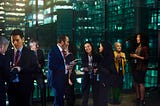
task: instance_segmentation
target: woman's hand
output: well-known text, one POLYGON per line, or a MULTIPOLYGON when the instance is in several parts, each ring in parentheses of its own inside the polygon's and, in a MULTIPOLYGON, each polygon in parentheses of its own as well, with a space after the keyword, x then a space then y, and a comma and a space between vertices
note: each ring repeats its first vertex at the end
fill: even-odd
POLYGON ((70 78, 68 80, 69 85, 73 85, 73 84, 70 78))
POLYGON ((130 57, 137 58, 137 54, 130 54, 130 57))

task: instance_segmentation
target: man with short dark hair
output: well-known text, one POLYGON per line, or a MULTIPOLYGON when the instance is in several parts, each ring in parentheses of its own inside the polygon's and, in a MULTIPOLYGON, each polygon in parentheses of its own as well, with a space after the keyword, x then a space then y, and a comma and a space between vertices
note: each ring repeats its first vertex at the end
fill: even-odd
POLYGON ((24 41, 24 38, 22 30, 16 29, 12 31, 11 36, 11 42, 13 46, 14 49, 9 50, 7 53, 7 54, 9 57, 10 64, 11 69, 11 73, 13 77, 14 76, 12 80, 10 81, 8 89, 8 94, 9 106, 29 106, 30 100, 30 96, 32 92, 33 86, 33 81, 32 74, 35 73, 36 73, 38 66, 36 58, 36 56, 33 51, 30 50, 23 45, 24 41))

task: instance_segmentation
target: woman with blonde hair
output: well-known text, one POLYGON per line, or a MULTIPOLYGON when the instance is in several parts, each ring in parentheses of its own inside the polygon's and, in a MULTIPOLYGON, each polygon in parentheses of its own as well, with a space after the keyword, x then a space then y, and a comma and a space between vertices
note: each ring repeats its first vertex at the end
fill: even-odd
POLYGON ((120 104, 120 93, 121 89, 123 86, 123 79, 125 71, 126 57, 124 52, 122 52, 122 50, 121 43, 117 42, 115 42, 114 47, 115 47, 114 56, 115 63, 117 74, 119 76, 117 76, 120 82, 119 81, 116 85, 118 86, 112 88, 113 100, 113 104, 120 104))

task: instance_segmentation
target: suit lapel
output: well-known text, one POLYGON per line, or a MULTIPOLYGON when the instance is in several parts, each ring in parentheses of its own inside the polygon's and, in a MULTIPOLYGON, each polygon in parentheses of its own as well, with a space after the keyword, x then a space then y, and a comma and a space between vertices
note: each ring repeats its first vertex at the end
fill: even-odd
POLYGON ((60 50, 59 49, 57 45, 56 48, 56 53, 60 59, 61 60, 63 61, 63 57, 60 50))
POLYGON ((21 52, 21 56, 18 64, 21 66, 22 63, 23 65, 24 57, 26 58, 28 58, 24 56, 26 55, 23 55, 27 53, 24 52, 26 52, 26 48, 24 47, 23 47, 21 52))
POLYGON ((9 53, 10 57, 11 61, 10 59, 10 66, 12 64, 13 66, 14 62, 14 49, 12 49, 10 55, 9 53))

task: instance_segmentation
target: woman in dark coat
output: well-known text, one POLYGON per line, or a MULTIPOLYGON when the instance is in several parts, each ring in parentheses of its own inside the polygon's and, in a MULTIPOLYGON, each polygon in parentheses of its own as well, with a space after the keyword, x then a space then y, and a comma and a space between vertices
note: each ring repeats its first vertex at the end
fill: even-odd
POLYGON ((96 69, 98 61, 98 55, 94 50, 93 44, 90 42, 85 42, 83 46, 84 50, 84 52, 82 58, 82 68, 84 72, 84 74, 82 80, 82 106, 88 106, 88 100, 90 91, 90 87, 92 86, 93 102, 93 106, 99 106, 101 105, 97 104, 98 96, 97 97, 98 93, 98 83, 100 83, 96 80, 97 78, 97 74, 96 69))
POLYGON ((0 106, 6 106, 6 89, 5 85, 6 87, 5 82, 7 82, 9 78, 8 74, 9 76, 9 69, 10 67, 9 62, 5 54, 6 51, 8 47, 9 43, 9 41, 5 38, 1 36, 0 37, 0 106))
POLYGON ((101 61, 99 65, 99 71, 98 69, 100 76, 99 90, 98 99, 98 105, 101 106, 108 106, 108 96, 107 98, 108 94, 108 88, 111 86, 119 86, 119 82, 120 81, 116 80, 117 76, 114 60, 114 56, 111 44, 107 42, 102 42, 104 41, 100 42, 99 51, 101 57, 101 61))
POLYGON ((76 47, 72 44, 70 44, 67 51, 66 52, 65 56, 66 64, 71 66, 71 69, 68 69, 67 78, 67 83, 65 93, 65 97, 67 101, 67 105, 70 106, 74 106, 75 103, 75 99, 74 86, 76 78, 75 68, 76 62, 77 64, 76 57, 76 47))

